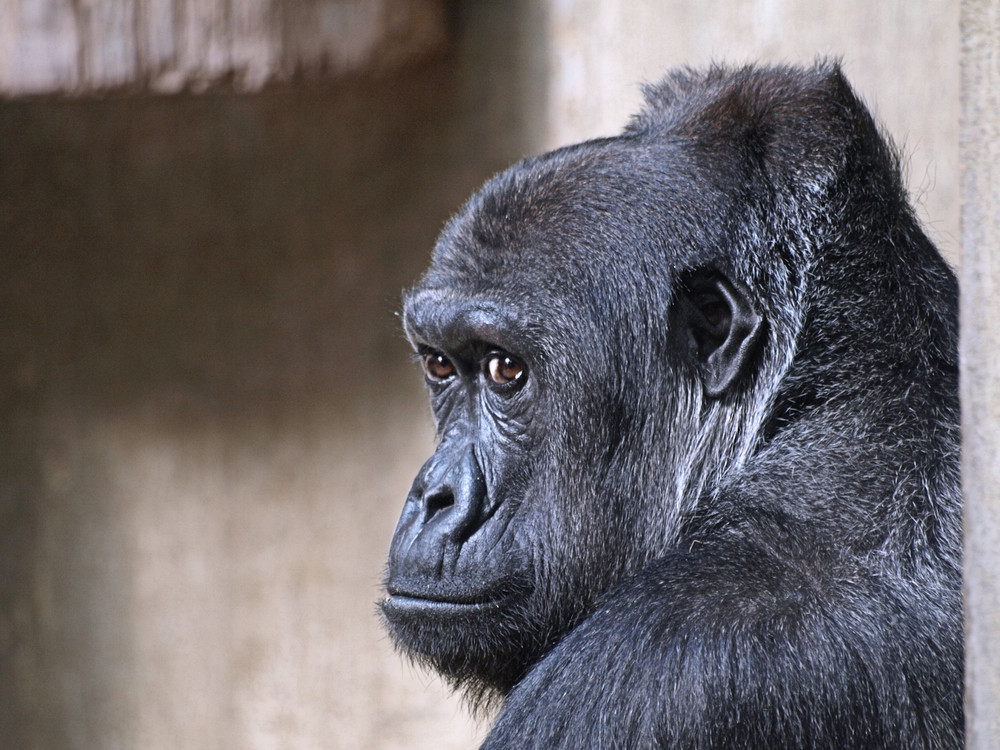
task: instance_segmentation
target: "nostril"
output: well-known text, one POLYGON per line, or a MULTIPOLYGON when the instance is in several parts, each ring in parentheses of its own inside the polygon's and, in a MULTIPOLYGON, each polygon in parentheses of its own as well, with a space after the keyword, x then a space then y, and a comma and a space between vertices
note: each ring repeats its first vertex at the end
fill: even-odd
POLYGON ((425 523, 431 519, 438 512, 450 506, 454 505, 454 495, 450 489, 442 488, 427 494, 425 498, 425 508, 426 514, 425 519, 425 523))

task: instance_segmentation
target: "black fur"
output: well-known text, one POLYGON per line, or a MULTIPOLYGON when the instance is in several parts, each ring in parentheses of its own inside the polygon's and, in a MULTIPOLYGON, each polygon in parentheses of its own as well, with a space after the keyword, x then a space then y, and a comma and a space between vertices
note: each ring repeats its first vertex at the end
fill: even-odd
POLYGON ((427 274, 405 299, 405 330, 426 364, 440 444, 414 483, 391 546, 383 614, 396 643, 479 700, 499 699, 500 712, 485 748, 961 748, 964 736, 955 278, 913 218, 894 154, 834 63, 812 66, 676 72, 647 92, 647 107, 619 137, 585 143, 524 161, 487 183, 445 228, 427 274))

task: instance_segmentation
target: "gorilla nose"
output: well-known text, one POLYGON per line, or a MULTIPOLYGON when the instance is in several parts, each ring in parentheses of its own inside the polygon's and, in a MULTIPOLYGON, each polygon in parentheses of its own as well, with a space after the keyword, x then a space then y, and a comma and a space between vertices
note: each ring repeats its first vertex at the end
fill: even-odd
POLYGON ((450 506, 454 505, 454 490, 449 486, 443 486, 435 489, 431 492, 425 493, 424 499, 425 513, 425 523, 431 519, 436 513, 450 506))
POLYGON ((442 444, 417 476, 406 502, 390 552, 390 573, 436 579, 449 574, 457 563, 462 547, 486 520, 486 481, 471 445, 458 446, 442 444))
POLYGON ((426 531, 432 523, 442 526, 439 533, 445 535, 448 541, 460 543, 472 533, 479 524, 486 494, 485 480, 471 445, 449 456, 450 451, 440 450, 429 462, 422 483, 419 477, 414 489, 414 500, 422 505, 421 522, 426 531))

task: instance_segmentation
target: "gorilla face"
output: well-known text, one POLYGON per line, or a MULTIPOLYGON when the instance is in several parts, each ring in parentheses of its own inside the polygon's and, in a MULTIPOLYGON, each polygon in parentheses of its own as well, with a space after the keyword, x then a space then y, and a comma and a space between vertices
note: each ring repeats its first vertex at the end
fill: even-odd
MULTIPOLYGON (((671 539, 692 467, 692 436, 698 434, 703 401, 723 395, 752 361, 763 331, 762 319, 736 285, 711 266, 681 273, 676 259, 697 229, 676 243, 664 242, 662 207, 670 203, 678 181, 635 180, 633 155, 616 144, 601 149, 567 150, 517 167, 487 185, 445 231, 429 273, 404 301, 404 325, 423 368, 437 425, 439 446, 413 483, 391 546, 384 614, 397 641, 457 682, 472 682, 504 692, 589 610, 608 586, 644 564, 671 539), (657 214, 629 211, 630 205, 656 200, 662 209, 657 214), (660 256, 656 266, 635 266, 638 257, 660 256), (664 473, 663 466, 673 462, 683 476, 664 473), (672 277, 680 272, 677 295, 672 277)), ((679 206, 669 221, 697 225, 679 206)))
POLYGON ((406 328, 422 363, 438 428, 439 448, 418 474, 406 502, 390 549, 388 594, 382 609, 400 641, 431 659, 444 672, 465 678, 471 668, 479 678, 499 671, 505 682, 515 680, 525 665, 512 657, 530 651, 526 644, 536 635, 526 632, 525 623, 539 619, 533 545, 541 538, 544 519, 530 510, 544 505, 546 489, 537 480, 537 463, 545 460, 541 422, 534 417, 542 402, 541 365, 529 340, 514 320, 491 301, 423 290, 412 293, 406 304, 406 328), (481 653, 484 640, 494 645, 491 655, 481 653))

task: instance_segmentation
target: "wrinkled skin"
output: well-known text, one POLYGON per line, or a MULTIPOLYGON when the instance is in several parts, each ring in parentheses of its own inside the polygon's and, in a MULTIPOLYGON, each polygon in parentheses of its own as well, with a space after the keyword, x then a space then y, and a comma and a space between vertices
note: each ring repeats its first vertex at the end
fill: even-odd
POLYGON ((404 301, 404 328, 422 363, 438 430, 438 446, 413 483, 391 545, 382 613, 396 644, 478 700, 497 701, 501 710, 484 747, 845 748, 961 748, 963 741, 956 280, 912 217, 894 155, 834 64, 676 73, 647 91, 647 106, 619 137, 581 144, 524 161, 487 183, 448 224, 435 249, 431 267, 404 301))

